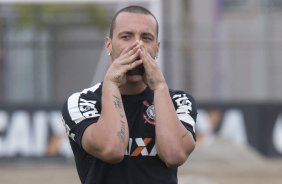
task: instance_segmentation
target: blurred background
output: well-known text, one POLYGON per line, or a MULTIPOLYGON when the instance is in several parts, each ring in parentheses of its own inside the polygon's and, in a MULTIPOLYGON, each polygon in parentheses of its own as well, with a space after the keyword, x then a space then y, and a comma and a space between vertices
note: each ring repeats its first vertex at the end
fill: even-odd
POLYGON ((160 38, 161 46, 158 61, 171 88, 184 90, 193 95, 198 104, 197 139, 197 147, 188 160, 179 170, 179 184, 194 184, 281 183, 282 179, 282 53, 282 0, 138 0, 98 0, 64 1, 42 0, 32 1, 0 0, 0 183, 79 183, 69 143, 62 125, 60 111, 62 105, 68 96, 102 80, 109 63, 104 46, 104 40, 108 33, 110 21, 115 12, 124 6, 136 4, 146 7, 156 15, 160 25, 160 38))

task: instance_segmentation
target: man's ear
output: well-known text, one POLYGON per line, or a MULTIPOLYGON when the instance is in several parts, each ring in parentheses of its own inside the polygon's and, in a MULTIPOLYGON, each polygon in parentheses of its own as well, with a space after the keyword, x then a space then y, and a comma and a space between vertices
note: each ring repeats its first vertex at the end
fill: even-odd
POLYGON ((111 55, 112 51, 112 43, 111 38, 107 36, 105 39, 105 49, 107 50, 107 54, 110 55, 111 55))
POLYGON ((157 54, 156 57, 158 55, 160 47, 160 42, 158 42, 157 45, 157 54))

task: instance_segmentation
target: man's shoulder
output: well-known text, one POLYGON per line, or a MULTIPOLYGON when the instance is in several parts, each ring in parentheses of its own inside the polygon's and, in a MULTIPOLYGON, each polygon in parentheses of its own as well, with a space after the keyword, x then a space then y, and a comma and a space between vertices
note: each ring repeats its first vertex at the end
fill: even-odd
POLYGON ((176 97, 177 96, 178 96, 182 95, 180 96, 184 95, 188 97, 189 98, 194 100, 193 96, 190 94, 182 90, 173 89, 169 89, 169 92, 172 98, 176 97))
POLYGON ((71 101, 76 102, 80 101, 81 100, 93 100, 94 97, 96 100, 100 98, 101 94, 102 83, 96 83, 96 84, 90 87, 84 89, 80 91, 72 93, 71 95, 67 97, 66 102, 66 103, 70 103, 71 101))
POLYGON ((83 96, 88 94, 99 93, 101 91, 102 83, 96 83, 96 84, 90 87, 86 88, 83 89, 83 90, 72 93, 69 97, 69 98, 73 96, 81 96, 81 95, 83 96))
POLYGON ((100 91, 102 86, 102 83, 96 83, 96 84, 88 88, 83 89, 81 92, 78 93, 82 94, 95 93, 96 91, 96 93, 100 91))

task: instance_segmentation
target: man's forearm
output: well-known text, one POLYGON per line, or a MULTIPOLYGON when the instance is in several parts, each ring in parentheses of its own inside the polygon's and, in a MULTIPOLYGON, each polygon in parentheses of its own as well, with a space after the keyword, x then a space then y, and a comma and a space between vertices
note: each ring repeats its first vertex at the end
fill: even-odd
POLYGON ((156 90, 154 94, 154 103, 156 115, 156 142, 158 153, 161 159, 169 166, 177 166, 182 164, 187 158, 194 148, 194 141, 192 137, 190 132, 185 128, 178 118, 172 101, 167 87, 160 89, 156 90))
POLYGON ((87 152, 96 157, 107 162, 112 163, 116 163, 120 162, 123 158, 126 149, 128 144, 129 135, 128 130, 127 120, 125 114, 121 97, 118 87, 110 82, 104 82, 102 89, 102 108, 101 115, 98 121, 87 128, 84 132, 82 141, 83 147, 87 152))
POLYGON ((126 149, 128 142, 129 137, 127 121, 120 92, 118 87, 112 83, 110 82, 105 82, 103 83, 102 94, 102 108, 101 117, 103 121, 103 123, 106 123, 110 126, 108 127, 112 132, 112 136, 120 141, 121 144, 123 144, 125 149, 126 149))

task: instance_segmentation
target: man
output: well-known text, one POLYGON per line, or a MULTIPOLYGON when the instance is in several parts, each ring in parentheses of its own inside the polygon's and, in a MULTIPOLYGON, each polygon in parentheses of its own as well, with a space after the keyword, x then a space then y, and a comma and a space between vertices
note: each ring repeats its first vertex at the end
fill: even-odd
POLYGON ((79 176, 82 183, 101 184, 177 184, 177 167, 184 163, 195 147, 195 124, 197 113, 195 102, 191 96, 181 91, 169 90, 168 86, 156 60, 159 49, 158 34, 158 22, 152 13, 140 6, 129 6, 118 11, 112 21, 109 37, 105 39, 105 46, 111 62, 102 82, 69 97, 62 110, 63 117, 74 155, 79 176))

